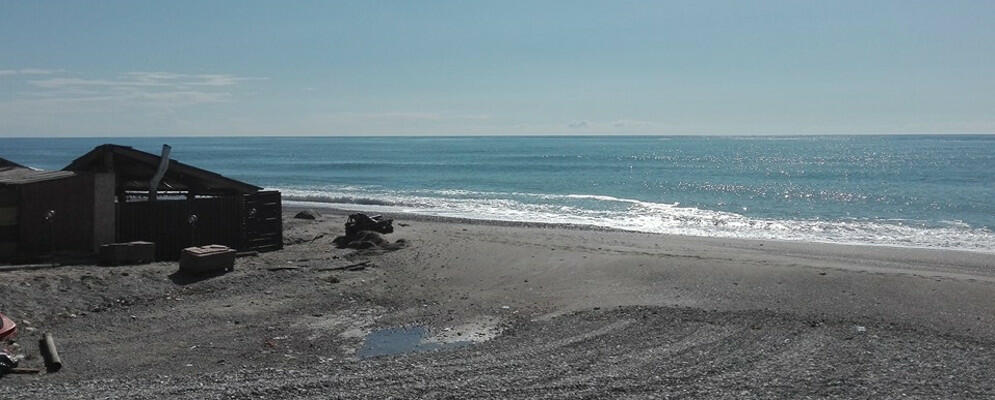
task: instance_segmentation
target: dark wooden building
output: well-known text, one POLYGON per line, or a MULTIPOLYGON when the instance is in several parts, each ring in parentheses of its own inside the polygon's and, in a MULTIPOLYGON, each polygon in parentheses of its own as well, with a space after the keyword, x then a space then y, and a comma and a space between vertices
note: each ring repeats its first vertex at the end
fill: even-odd
MULTIPOLYGON (((270 251, 282 248, 282 208, 280 192, 263 190, 259 187, 169 159, 165 163, 160 156, 136 150, 130 147, 107 144, 99 146, 75 160, 62 171, 35 171, 15 165, 0 168, 28 170, 17 173, 36 178, 18 178, 11 172, 5 181, 0 171, 0 210, 8 203, 16 203, 18 231, 14 253, 24 257, 68 250, 94 252, 101 244, 142 240, 156 243, 156 257, 160 260, 178 260, 182 248, 206 244, 222 244, 240 250, 270 251), (55 224, 45 225, 45 214, 54 211, 55 224), (55 235, 34 230, 54 229, 55 235)), ((0 224, 4 223, 4 213, 0 211, 0 224)))
POLYGON ((114 241, 114 226, 101 222, 109 220, 113 224, 114 206, 113 192, 107 181, 108 176, 68 171, 38 171, 0 158, 0 261, 30 260, 44 254, 85 254, 94 252, 100 244, 114 241))

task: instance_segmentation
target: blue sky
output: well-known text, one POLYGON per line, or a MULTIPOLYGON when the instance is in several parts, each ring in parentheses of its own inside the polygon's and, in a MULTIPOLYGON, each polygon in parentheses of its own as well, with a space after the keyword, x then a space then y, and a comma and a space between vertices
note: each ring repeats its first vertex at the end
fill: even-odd
POLYGON ((357 1, 353 2, 169 1, 0 1, 0 136, 584 134, 803 134, 862 133, 995 133, 995 1, 492 1, 357 1))

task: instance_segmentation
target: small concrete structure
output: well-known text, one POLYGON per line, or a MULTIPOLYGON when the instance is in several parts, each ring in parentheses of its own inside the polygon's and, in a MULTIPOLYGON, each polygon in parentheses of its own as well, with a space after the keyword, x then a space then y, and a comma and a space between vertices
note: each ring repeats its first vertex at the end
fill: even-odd
POLYGON ((205 246, 184 248, 179 263, 179 271, 191 274, 206 274, 233 270, 236 252, 228 247, 220 245, 209 245, 205 246))

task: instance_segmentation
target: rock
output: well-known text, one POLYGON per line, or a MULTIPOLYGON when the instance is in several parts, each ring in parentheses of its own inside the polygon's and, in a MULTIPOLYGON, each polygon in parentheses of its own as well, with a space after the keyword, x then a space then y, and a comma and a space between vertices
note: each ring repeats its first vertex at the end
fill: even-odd
POLYGON ((307 209, 309 210, 304 210, 297 213, 294 217, 296 219, 314 220, 320 218, 321 214, 315 210, 311 209, 307 209))

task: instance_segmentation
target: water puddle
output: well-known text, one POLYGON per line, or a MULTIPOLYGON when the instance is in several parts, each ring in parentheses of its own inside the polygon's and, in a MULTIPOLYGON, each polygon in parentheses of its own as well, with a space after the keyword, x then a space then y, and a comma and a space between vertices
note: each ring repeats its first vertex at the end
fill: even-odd
POLYGON ((428 333, 427 329, 419 326, 413 327, 391 328, 373 331, 366 335, 364 343, 357 353, 358 358, 366 358, 415 352, 427 351, 446 348, 457 348, 469 345, 474 341, 447 341, 443 342, 432 340, 426 337, 428 333))

